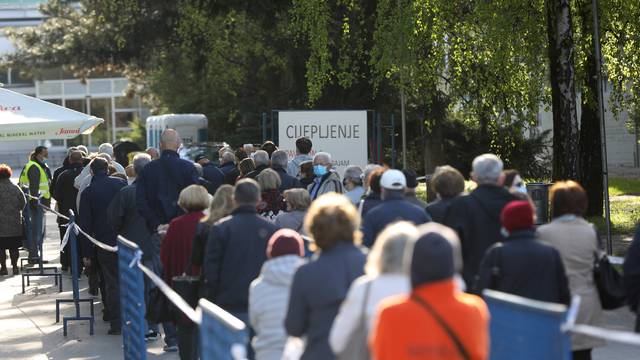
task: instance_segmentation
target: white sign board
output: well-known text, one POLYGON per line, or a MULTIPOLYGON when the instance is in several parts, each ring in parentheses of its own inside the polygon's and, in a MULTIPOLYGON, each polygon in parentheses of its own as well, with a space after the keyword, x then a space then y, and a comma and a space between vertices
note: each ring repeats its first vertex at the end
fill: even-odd
POLYGON ((367 111, 280 111, 278 116, 279 136, 279 149, 287 151, 291 160, 296 154, 295 141, 301 137, 308 137, 313 143, 312 155, 318 152, 327 152, 331 154, 334 168, 342 175, 348 165, 354 165, 363 167, 368 163, 367 140, 367 111))

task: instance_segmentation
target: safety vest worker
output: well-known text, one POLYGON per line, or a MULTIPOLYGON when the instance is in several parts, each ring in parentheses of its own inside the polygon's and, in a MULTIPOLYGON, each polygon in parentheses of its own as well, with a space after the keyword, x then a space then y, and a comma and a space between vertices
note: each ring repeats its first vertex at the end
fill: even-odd
MULTIPOLYGON (((50 182, 47 173, 40 163, 36 161, 32 158, 25 166, 20 176, 19 181, 20 186, 28 187, 32 188, 30 182, 28 174, 32 166, 35 166, 39 171, 39 182, 38 186, 39 196, 46 200, 50 200, 51 196, 50 191, 50 182)), ((34 155, 37 155, 39 150, 45 154, 46 154, 46 147, 37 147, 34 155), (43 150, 39 148, 44 148, 44 152, 43 150)), ((36 196, 36 193, 31 195, 36 196)))

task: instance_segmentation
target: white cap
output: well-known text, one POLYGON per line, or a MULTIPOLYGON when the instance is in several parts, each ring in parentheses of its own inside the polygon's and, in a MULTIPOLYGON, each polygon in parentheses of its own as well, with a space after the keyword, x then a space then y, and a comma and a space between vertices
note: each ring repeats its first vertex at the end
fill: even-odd
POLYGON ((399 170, 392 169, 384 172, 381 178, 380 183, 380 187, 391 190, 402 190, 406 188, 406 178, 404 174, 399 170))

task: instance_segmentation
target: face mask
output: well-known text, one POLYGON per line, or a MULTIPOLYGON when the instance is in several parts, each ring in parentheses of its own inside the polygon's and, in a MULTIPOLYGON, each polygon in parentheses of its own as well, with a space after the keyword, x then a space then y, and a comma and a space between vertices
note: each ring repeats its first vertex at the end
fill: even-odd
POLYGON ((322 176, 326 174, 327 173, 327 169, 326 166, 322 165, 314 165, 313 170, 314 168, 314 174, 317 176, 322 176))

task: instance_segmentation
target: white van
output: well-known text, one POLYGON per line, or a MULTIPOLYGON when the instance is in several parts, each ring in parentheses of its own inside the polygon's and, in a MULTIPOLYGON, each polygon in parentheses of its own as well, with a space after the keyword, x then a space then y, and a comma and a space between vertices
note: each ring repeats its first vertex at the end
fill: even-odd
POLYGON ((169 128, 177 130, 181 136, 184 144, 186 145, 207 142, 208 120, 204 114, 165 114, 163 115, 151 116, 146 119, 146 129, 147 147, 159 148, 160 142, 160 137, 163 130, 169 128))

